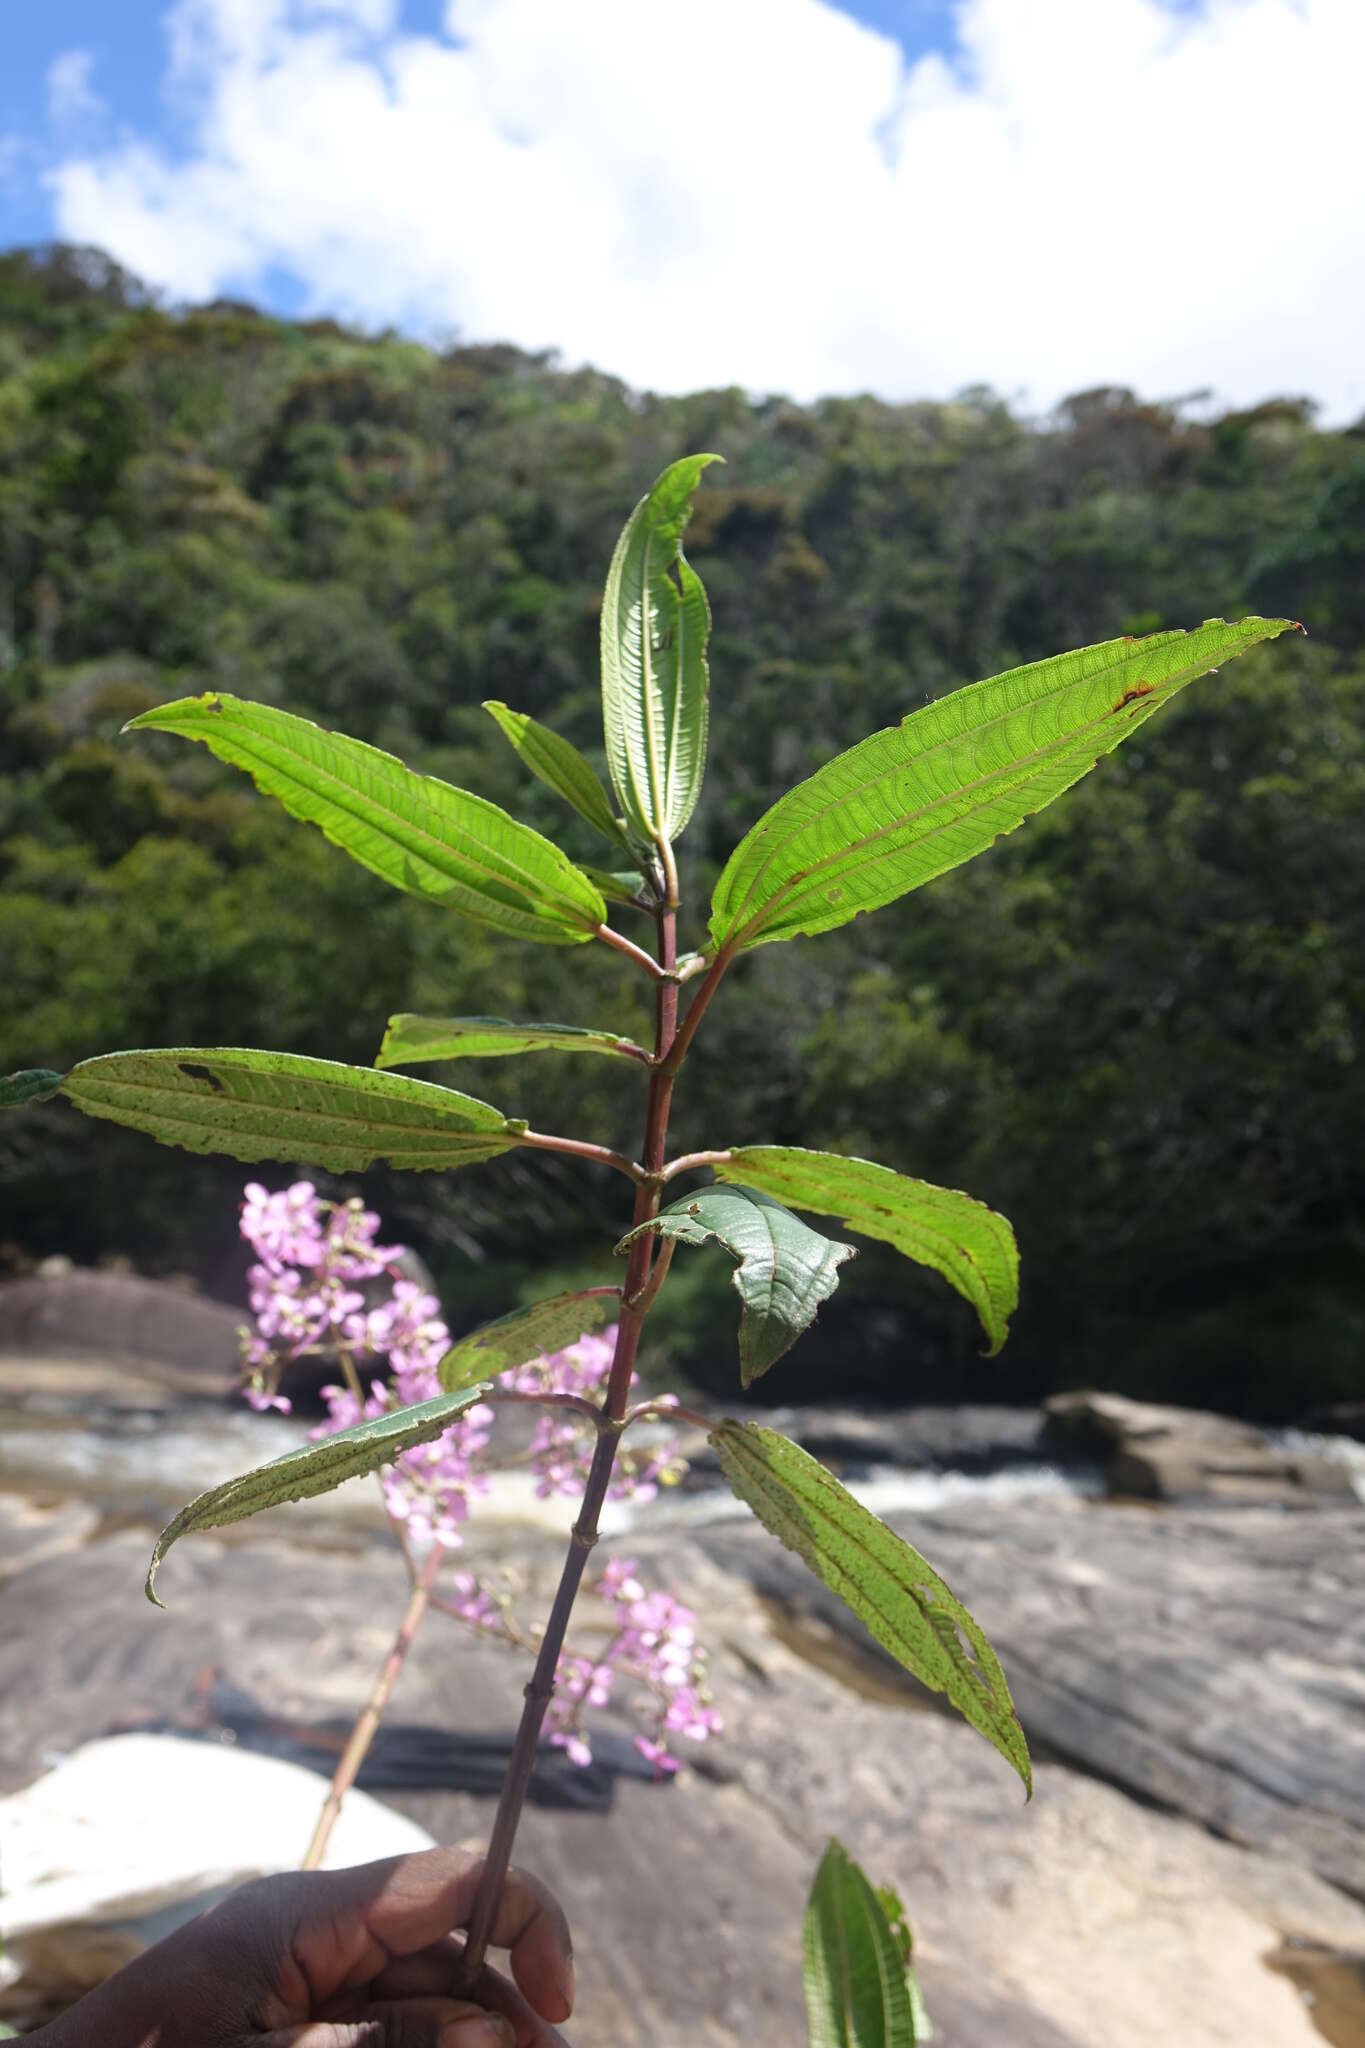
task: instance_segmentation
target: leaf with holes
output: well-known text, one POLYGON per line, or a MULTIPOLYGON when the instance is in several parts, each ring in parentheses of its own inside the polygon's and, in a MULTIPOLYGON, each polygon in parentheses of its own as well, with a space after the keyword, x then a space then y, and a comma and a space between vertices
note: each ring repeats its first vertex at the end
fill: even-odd
POLYGON ((634 510, 619 539, 605 585, 601 617, 602 700, 607 761, 615 793, 628 828, 646 843, 669 843, 679 835, 694 811, 703 778, 708 720, 706 645, 711 618, 703 585, 682 554, 681 539, 701 472, 719 457, 701 453, 671 464, 634 510))
POLYGON ((646 1232, 691 1245, 718 1242, 737 1262, 733 1281, 743 1303, 739 1335, 742 1384, 746 1386, 769 1369, 814 1320, 819 1306, 837 1287, 839 1265, 855 1255, 854 1247, 825 1238, 764 1193, 741 1187, 715 1186, 685 1197, 626 1235, 615 1248, 620 1254, 646 1232))
POLYGON ((964 1193, 918 1181, 872 1161, 798 1148, 745 1147, 733 1149, 714 1169, 724 1181, 740 1181, 799 1208, 839 1217, 844 1227, 891 1244, 905 1256, 940 1273, 976 1308, 994 1355, 1004 1342, 1018 1295, 1018 1253, 1011 1225, 1005 1218, 964 1193))
POLYGON ((1033 1792, 1028 1752, 1001 1667, 979 1626, 923 1558, 851 1495, 824 1466, 790 1440, 767 1428, 726 1420, 710 1435, 729 1484, 761 1522, 849 1607, 893 1658, 930 1689, 944 1693, 957 1710, 997 1748, 1033 1792))
POLYGON ((442 1436, 463 1410, 477 1403, 489 1389, 481 1384, 394 1411, 300 1447, 198 1495, 168 1524, 156 1541, 144 1588, 153 1605, 162 1605, 155 1593, 156 1574, 169 1548, 185 1534, 228 1525, 274 1507, 329 1492, 349 1480, 373 1472, 414 1447, 442 1436))
POLYGON ((418 775, 391 755, 282 711, 216 693, 169 703, 133 719, 124 730, 151 729, 201 740, 216 756, 248 772, 262 792, 278 799, 291 816, 317 825, 327 838, 393 886, 433 901, 512 936, 562 945, 590 940, 606 916, 602 895, 551 841, 513 819, 497 805, 431 777, 418 775))
POLYGON ((545 1050, 553 1050, 613 1056, 648 1064, 649 1055, 631 1040, 609 1032, 574 1026, 514 1022, 490 1017, 435 1018, 403 1013, 390 1017, 375 1065, 380 1069, 426 1062, 454 1060, 467 1057, 488 1058, 545 1050))
POLYGON ((233 1048, 185 1049, 118 1052, 83 1061, 62 1080, 60 1092, 84 1112, 140 1130, 165 1144, 249 1161, 303 1162, 334 1172, 362 1171, 379 1161, 415 1170, 446 1169, 489 1159, 518 1145, 527 1127, 478 1099, 423 1081, 301 1056, 233 1048))
POLYGON ((1058 797, 1193 680, 1259 643, 1296 628, 1293 621, 1251 617, 1232 624, 1212 619, 1196 630, 1115 640, 1031 664, 947 695, 846 751, 778 800, 733 852, 714 890, 710 929, 715 948, 730 952, 830 929, 894 900, 975 855, 1058 797))
POLYGON ((603 786, 592 766, 571 742, 527 714, 515 712, 499 700, 488 700, 483 704, 530 771, 569 803, 600 834, 626 852, 630 845, 623 827, 613 813, 603 786))
POLYGON ((803 1970, 810 2048, 918 2048, 908 1983, 906 1963, 879 1896, 840 1842, 830 1840, 811 1888, 803 1926, 803 1970))
POLYGON ((458 1391, 476 1379, 492 1379, 541 1355, 559 1351, 577 1342, 584 1335, 601 1329, 620 1308, 620 1290, 599 1288, 562 1294, 505 1315, 459 1340, 441 1359, 438 1369, 441 1386, 448 1392, 458 1391))

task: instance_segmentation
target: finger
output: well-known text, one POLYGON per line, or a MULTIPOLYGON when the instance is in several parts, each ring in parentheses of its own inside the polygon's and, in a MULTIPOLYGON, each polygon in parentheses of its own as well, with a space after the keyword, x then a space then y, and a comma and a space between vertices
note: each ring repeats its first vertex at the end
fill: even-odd
POLYGON ((514 1868, 508 1872, 493 1930, 494 1945, 507 1948, 514 1980, 538 2014, 551 2021, 567 2019, 573 2011, 575 1984, 571 1933, 565 1913, 549 1888, 524 1871, 514 1868))
POLYGON ((318 2021, 264 2037, 257 2048, 515 2048, 516 2030, 507 2018, 460 2001, 437 1999, 409 2001, 371 2007, 363 2017, 348 2020, 318 2021))
POLYGON ((539 2018, 525 1998, 501 1974, 486 1966, 472 1986, 465 1986, 462 1944, 456 1939, 448 1939, 410 1957, 399 1959, 382 1971, 369 1988, 372 1996, 386 2000, 465 1993, 481 2006, 501 2012, 514 2022, 518 2048, 563 2048, 564 2038, 556 2028, 539 2018))
MULTIPOLYGON (((307 1909, 300 1913, 292 1949, 315 1996, 335 1995, 369 1981, 389 1964, 427 1948, 470 1918, 484 1865, 462 1850, 439 1848, 343 1871, 310 1875, 307 1909)), ((523 1871, 512 1870, 506 1880, 493 1933, 496 1945, 510 1948, 513 1977, 538 2013, 551 2021, 569 2017, 574 1991, 572 1948, 566 1917, 551 1893, 523 1871)))

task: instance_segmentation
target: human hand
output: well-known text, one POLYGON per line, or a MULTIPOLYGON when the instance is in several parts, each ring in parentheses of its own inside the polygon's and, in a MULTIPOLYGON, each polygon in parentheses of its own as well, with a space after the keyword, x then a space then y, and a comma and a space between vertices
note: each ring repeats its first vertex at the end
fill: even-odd
POLYGON ((463 1987, 460 1943, 451 1937, 473 1911, 482 1861, 458 1850, 438 1849, 336 1872, 287 1874, 252 1882, 142 1956, 35 2038, 35 2048, 268 2048, 560 2048, 568 2047, 552 2022, 569 2017, 575 1990, 567 1919, 549 1891, 523 1872, 509 1872, 495 1924, 493 1945, 509 1949, 512 1982, 486 1967, 469 1990, 463 1987))

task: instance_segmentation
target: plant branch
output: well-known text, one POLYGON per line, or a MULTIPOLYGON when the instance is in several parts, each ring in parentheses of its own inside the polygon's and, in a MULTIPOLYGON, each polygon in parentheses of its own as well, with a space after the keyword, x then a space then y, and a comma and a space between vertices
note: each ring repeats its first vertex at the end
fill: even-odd
POLYGON ((519 1135, 518 1143, 529 1148, 550 1151, 591 1161, 608 1166, 637 1182, 642 1178, 642 1168, 622 1154, 585 1140, 579 1140, 527 1130, 519 1135))
POLYGON ((483 1395, 481 1400, 490 1405, 518 1404, 571 1409, 587 1417, 599 1432, 611 1427, 598 1404, 583 1396, 567 1394, 538 1393, 496 1389, 483 1395))
POLYGON ((595 928, 594 936, 632 960, 655 980, 661 980, 664 971, 644 949, 604 923, 595 928))
POLYGON ((664 1168, 661 1178, 664 1184, 685 1173, 709 1166, 713 1166, 726 1162, 732 1156, 728 1150, 712 1150, 679 1155, 664 1168))
POLYGON ((700 1412, 675 1401, 649 1400, 638 1404, 629 1410, 622 1423, 622 1431, 655 1414, 663 1420, 677 1419, 710 1433, 715 1426, 714 1420, 700 1412))
POLYGON ((675 1075, 682 1063, 708 1006, 727 970, 732 955, 723 947, 711 965, 690 1004, 684 1021, 672 1039, 668 1051, 662 1057, 669 1072, 675 1075))
POLYGON ((434 1543, 412 1582, 411 1591, 394 1643, 379 1673, 370 1696, 354 1726, 336 1768, 324 1805, 302 1864, 303 1870, 319 1869, 344 1797, 354 1782, 382 1718, 428 1604, 445 1553, 434 1543))
POLYGON ((666 1278, 676 1246, 676 1239, 666 1237, 659 1246, 645 1283, 638 1296, 633 1298, 630 1305, 642 1315, 646 1314, 652 1306, 666 1278))

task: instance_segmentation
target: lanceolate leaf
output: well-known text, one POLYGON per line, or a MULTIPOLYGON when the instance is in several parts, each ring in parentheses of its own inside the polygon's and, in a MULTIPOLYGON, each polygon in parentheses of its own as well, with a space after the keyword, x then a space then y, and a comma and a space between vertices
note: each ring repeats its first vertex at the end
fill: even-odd
POLYGON ((875 1162, 798 1148, 747 1147, 735 1149, 714 1169, 722 1180, 742 1182, 800 1208, 839 1217, 846 1228, 891 1244, 904 1255, 939 1272, 976 1308, 994 1355, 1005 1341, 1018 1293, 1018 1252, 1009 1221, 968 1195, 909 1178, 875 1162))
POLYGON ((1220 663, 1293 627, 1293 621, 1251 618, 1230 624, 1214 619, 1195 630, 1116 640, 1019 668, 944 697, 841 754, 777 802, 732 853, 713 895, 711 933, 715 946, 732 951, 830 929, 900 897, 983 850, 1060 795, 1189 683, 1220 663))
POLYGON ((768 1196, 747 1188, 716 1186, 686 1197, 629 1233, 616 1246, 619 1254, 646 1231, 691 1245, 718 1242, 737 1261, 734 1283, 743 1304, 739 1336, 742 1382, 746 1386, 772 1366, 814 1320, 820 1303, 836 1289, 839 1265, 856 1254, 853 1247, 823 1237, 768 1196))
POLYGON ((513 1312, 465 1336, 444 1355, 438 1367, 440 1383, 447 1392, 457 1392, 477 1380, 490 1380, 543 1354, 563 1350, 584 1335, 602 1328, 619 1311, 620 1294, 618 1289, 597 1289, 567 1293, 513 1312))
POLYGON ((335 1172, 362 1171, 379 1160, 414 1170, 449 1168, 491 1158, 517 1145, 526 1126, 473 1097, 423 1081, 301 1056, 232 1048, 189 1048, 105 1054, 77 1065, 61 1083, 60 1092, 84 1112, 135 1128, 163 1142, 194 1152, 224 1154, 245 1161, 301 1161, 335 1172))
POLYGON ((157 729, 201 741, 217 756, 249 772, 262 792, 276 797, 292 816, 317 825, 330 840, 393 886, 442 904, 510 935, 563 945, 589 940, 606 915, 600 891, 549 841, 482 798, 411 771, 393 756, 284 712, 214 692, 162 706, 133 719, 127 729, 157 729))
POLYGON ((12 1107, 48 1100, 60 1091, 63 1079, 60 1073, 47 1070, 22 1070, 0 1080, 0 1107, 12 1107))
POLYGON ((673 841, 691 817, 700 791, 705 761, 708 677, 705 652, 711 617, 702 584, 681 553, 681 537, 701 471, 718 457, 702 453, 671 464, 636 508, 622 533, 609 568, 601 616, 602 695, 607 758, 613 786, 628 826, 645 842, 673 841))
POLYGON ((803 1969, 810 2048, 916 2048, 916 2034, 904 1960, 879 1898, 860 1869, 836 1840, 831 1840, 815 1876, 803 1924, 803 1969))
POLYGON ((166 1526, 155 1544, 145 1584, 146 1597, 160 1607, 154 1587, 158 1569, 170 1547, 185 1534, 230 1524, 277 1506, 334 1490, 345 1481, 374 1471, 406 1451, 441 1436, 462 1410, 476 1403, 489 1389, 475 1386, 386 1414, 303 1446, 197 1496, 166 1526))
POLYGON ((432 1018, 403 1012, 390 1018, 375 1065, 381 1069, 410 1064, 474 1057, 487 1058, 544 1050, 556 1050, 614 1056, 639 1062, 649 1061, 645 1051, 630 1040, 609 1032, 565 1025, 518 1023, 490 1017, 432 1018))
POLYGON ((526 714, 515 712, 498 700, 487 700, 482 707, 490 713, 531 772, 568 801, 581 816, 607 839, 624 850, 630 849, 626 834, 613 813, 601 781, 591 765, 571 742, 526 714))
POLYGON ((993 1744, 1018 1773, 1031 1794, 1032 1782, 1027 1749, 1000 1665, 978 1625, 921 1555, 855 1500, 827 1469, 792 1441, 769 1429, 725 1420, 711 1434, 729 1484, 773 1534, 802 1558, 816 1576, 845 1602, 889 1653, 930 1689, 943 1692, 962 1715, 993 1744))

